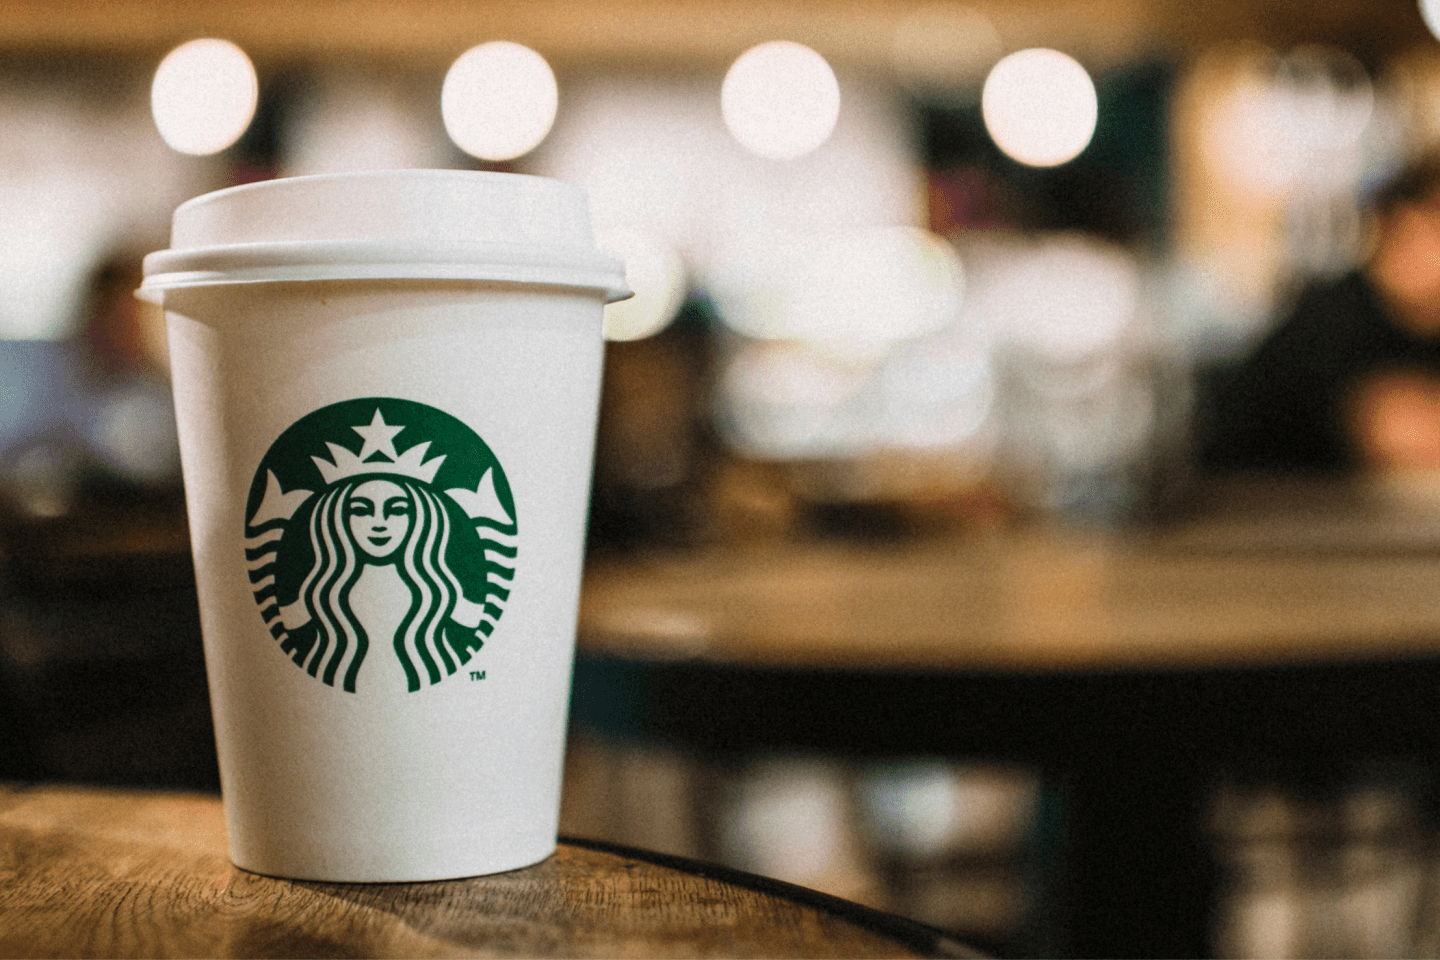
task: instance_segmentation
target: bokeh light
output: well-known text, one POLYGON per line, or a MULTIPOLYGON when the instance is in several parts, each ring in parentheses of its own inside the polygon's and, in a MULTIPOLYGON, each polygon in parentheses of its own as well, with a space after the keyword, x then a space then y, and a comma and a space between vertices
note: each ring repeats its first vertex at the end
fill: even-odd
POLYGON ((254 115, 258 100, 258 82, 253 64, 243 50, 231 42, 218 39, 199 39, 185 43, 171 51, 162 61, 156 71, 151 90, 152 115, 158 131, 167 144, 179 153, 202 156, 218 153, 235 143, 247 129, 254 115))
POLYGON ((958 256, 942 238, 920 228, 892 227, 849 231, 826 235, 800 234, 748 240, 719 256, 710 282, 723 321, 734 330, 752 338, 804 341, 850 358, 870 358, 882 354, 895 343, 933 331, 952 321, 959 311, 965 278, 958 256))
POLYGON ((1076 363, 1083 358, 1113 355, 1138 315, 1141 302, 1141 279, 1138 265, 1131 254, 1108 243, 1078 235, 1061 235, 1013 250, 1007 262, 997 268, 991 287, 986 320, 999 340, 1054 364, 1076 363))
POLYGON ((1047 167, 1063 164, 1079 155, 1091 141, 1098 117, 1098 102, 1093 82, 1083 66, 1063 52, 1045 48, 1032 48, 1011 54, 993 66, 982 91, 982 111, 986 128, 998 146, 1013 159, 1030 166, 1047 167))
POLYGON ((872 371, 792 340, 750 340, 742 342, 720 377, 719 392, 723 399, 719 423, 727 442, 746 455, 759 458, 778 457, 788 459, 824 458, 860 454, 869 444, 868 431, 857 429, 853 408, 862 399, 872 371))
POLYGON ((1260 198, 1281 198, 1302 190, 1337 195, 1350 191, 1361 176, 1367 153, 1376 149, 1375 137, 1367 136, 1376 108, 1375 89, 1364 66, 1351 55, 1335 47, 1309 45, 1279 55, 1261 50, 1236 62, 1229 88, 1215 101, 1200 131, 1204 159, 1243 191, 1260 198))
POLYGON ((686 275, 681 258, 675 250, 649 234, 635 230, 617 228, 597 232, 597 245, 603 250, 621 258, 625 266, 626 283, 634 295, 626 300, 606 305, 604 309, 604 337, 612 342, 638 340, 658 333, 670 324, 683 302, 686 291, 686 275))
POLYGON ((883 435, 893 444, 914 448, 958 447, 973 442, 990 416, 996 399, 996 385, 992 363, 982 343, 951 335, 921 339, 890 358, 881 371, 876 385, 880 403, 883 435))
POLYGON ((472 48, 460 56, 449 68, 442 87, 442 117, 447 133, 456 145, 475 158, 490 161, 510 160, 530 152, 544 140, 554 123, 558 105, 558 88, 553 71, 541 55, 527 47, 509 41, 494 41, 472 48))
POLYGON ((1419 0, 1420 11, 1426 25, 1433 34, 1440 40, 1440 0, 1419 0))
POLYGON ((806 46, 788 41, 773 41, 751 48, 732 64, 722 84, 721 101, 723 118, 729 131, 745 148, 762 157, 781 160, 795 159, 816 150, 829 138, 837 122, 840 105, 840 86, 832 69, 822 56, 806 46))

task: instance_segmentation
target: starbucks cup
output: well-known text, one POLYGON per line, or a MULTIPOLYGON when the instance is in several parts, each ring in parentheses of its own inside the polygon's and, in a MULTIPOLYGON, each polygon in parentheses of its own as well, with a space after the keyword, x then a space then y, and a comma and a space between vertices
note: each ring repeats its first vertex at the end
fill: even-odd
POLYGON ((465 171, 391 171, 275 180, 223 190, 186 202, 174 214, 171 248, 147 256, 140 296, 161 303, 166 313, 187 500, 232 859, 242 869, 289 878, 350 882, 431 880, 498 872, 538 862, 554 849, 602 350, 602 306, 627 295, 621 263, 596 251, 582 191, 546 178, 465 171))

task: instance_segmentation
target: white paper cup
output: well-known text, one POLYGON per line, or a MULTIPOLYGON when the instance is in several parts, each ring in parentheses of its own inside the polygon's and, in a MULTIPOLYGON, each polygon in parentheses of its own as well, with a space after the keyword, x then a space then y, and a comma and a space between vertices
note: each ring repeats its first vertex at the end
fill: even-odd
POLYGON ((584 194, 570 185, 537 177, 458 171, 393 171, 269 181, 208 194, 176 209, 171 248, 148 256, 140 296, 163 302, 167 317, 182 459, 232 859, 242 869, 291 878, 352 882, 433 880, 503 871, 538 862, 553 852, 602 353, 602 306, 626 295, 621 264, 595 250, 584 194))

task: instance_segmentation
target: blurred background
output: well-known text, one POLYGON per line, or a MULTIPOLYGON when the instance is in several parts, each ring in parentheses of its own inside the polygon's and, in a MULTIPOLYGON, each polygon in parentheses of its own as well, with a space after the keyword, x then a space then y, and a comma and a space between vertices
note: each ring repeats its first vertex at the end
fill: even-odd
MULTIPOLYGON (((1195 412, 1206 383, 1258 343, 1303 282, 1352 270, 1367 253, 1366 201, 1377 185, 1440 138, 1440 44, 1416 0, 668 0, 496 4, 475 0, 74 0, 8 0, 0 9, 0 777, 217 789, 161 315, 132 297, 145 253, 166 247, 173 207, 205 191, 277 176, 412 166, 499 170, 560 177, 587 188, 601 245, 624 257, 635 299, 606 308, 607 355, 589 539, 591 564, 651 554, 827 539, 866 546, 936 536, 983 536, 1038 524, 1122 532, 1162 523, 1193 505, 1195 412)), ((812 753, 716 758, 651 741, 605 719, 614 676, 581 662, 564 829, 725 862, 904 913, 1014 953, 1052 950, 1042 915, 1047 788, 1027 766, 921 755, 862 758, 812 753)), ((1260 830, 1268 843, 1316 811, 1292 796, 1216 786, 1216 842, 1236 871, 1214 949, 1225 955, 1406 954, 1394 939, 1334 941, 1266 923, 1264 910, 1291 876, 1243 840, 1260 830)), ((1393 827, 1419 815, 1387 792, 1322 810, 1333 826, 1356 805, 1393 827)))

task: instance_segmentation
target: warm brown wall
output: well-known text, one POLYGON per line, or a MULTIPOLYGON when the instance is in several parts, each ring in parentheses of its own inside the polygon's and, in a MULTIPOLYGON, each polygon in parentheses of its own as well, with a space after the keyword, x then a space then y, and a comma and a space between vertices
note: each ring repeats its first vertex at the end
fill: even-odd
MULTIPOLYGON (((0 8, 0 50, 43 53, 73 50, 159 54, 175 43, 201 35, 219 35, 240 43, 258 59, 388 57, 408 63, 449 60, 472 44, 488 39, 509 39, 535 46, 556 64, 675 67, 723 64, 752 43, 780 37, 806 43, 842 64, 873 65, 888 54, 887 41, 895 22, 926 0, 530 0, 504 3, 479 0, 68 0, 6 0, 0 8)), ((1155 48, 1185 51, 1220 41, 1249 38, 1280 45, 1319 41, 1338 42, 1365 61, 1378 62, 1402 49, 1430 42, 1414 0, 968 0, 994 19, 1008 48, 1052 44, 1093 62, 1120 60, 1155 48)))

